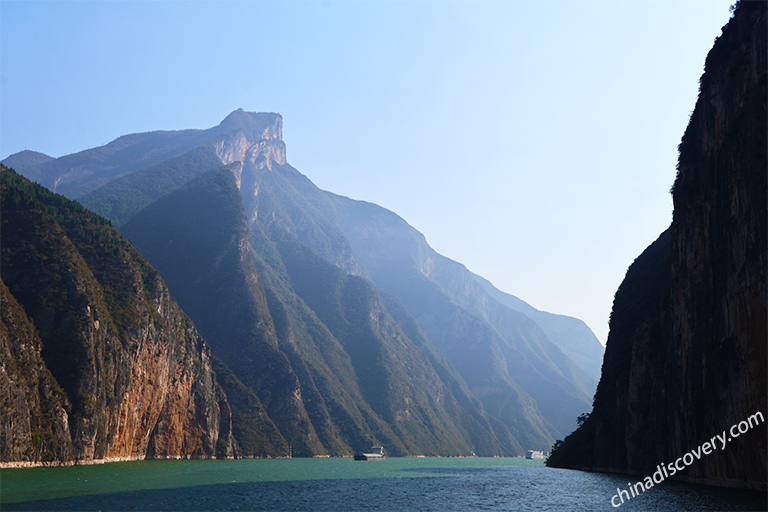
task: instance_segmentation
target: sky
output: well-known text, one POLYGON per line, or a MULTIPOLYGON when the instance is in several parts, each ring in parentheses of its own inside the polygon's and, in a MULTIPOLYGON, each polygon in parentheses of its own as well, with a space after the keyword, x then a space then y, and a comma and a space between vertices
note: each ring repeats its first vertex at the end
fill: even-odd
POLYGON ((434 249, 537 308, 583 319, 604 345, 614 295, 629 265, 671 223, 672 201, 669 192, 675 177, 678 145, 696 101, 706 55, 729 18, 732 0, 490 1, 189 1, 0 1, 0 159, 27 148, 57 157, 106 144, 124 134, 149 131, 213 127, 235 109, 282 114, 288 162, 326 191, 376 203, 395 212, 421 232, 434 249))

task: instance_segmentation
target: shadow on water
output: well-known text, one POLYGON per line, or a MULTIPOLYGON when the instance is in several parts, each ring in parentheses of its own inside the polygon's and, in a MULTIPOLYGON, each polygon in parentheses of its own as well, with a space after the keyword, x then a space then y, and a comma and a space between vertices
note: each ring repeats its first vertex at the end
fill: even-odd
MULTIPOLYGON (((617 488, 625 489, 628 481, 626 476, 589 473, 543 468, 471 468, 430 467, 405 469, 399 478, 354 478, 232 483, 96 494, 59 499, 2 505, 3 510, 116 510, 173 511, 216 510, 335 511, 370 510, 402 511, 527 510, 616 510, 609 502, 617 488)), ((620 505, 619 510, 672 512, 676 511, 767 510, 766 494, 725 489, 675 482, 665 482, 620 505)))

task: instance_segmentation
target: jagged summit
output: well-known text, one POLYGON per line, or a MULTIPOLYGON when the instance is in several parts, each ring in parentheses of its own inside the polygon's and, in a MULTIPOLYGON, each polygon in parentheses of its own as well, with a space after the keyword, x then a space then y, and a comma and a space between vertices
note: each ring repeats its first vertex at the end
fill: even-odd
POLYGON ((225 132, 229 132, 235 130, 242 130, 249 140, 276 139, 282 139, 282 115, 275 113, 263 113, 247 112, 240 108, 230 113, 217 127, 225 132))

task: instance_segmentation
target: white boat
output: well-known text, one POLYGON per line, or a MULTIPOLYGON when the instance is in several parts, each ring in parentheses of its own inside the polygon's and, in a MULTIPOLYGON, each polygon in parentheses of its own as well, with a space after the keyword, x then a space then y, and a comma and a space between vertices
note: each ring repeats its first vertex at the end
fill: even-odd
POLYGON ((529 459, 544 459, 546 458, 546 454, 542 451, 532 450, 527 450, 526 454, 526 458, 529 459))
POLYGON ((384 458, 383 447, 379 446, 375 446, 370 449, 370 452, 364 452, 358 453, 354 456, 354 460, 380 460, 384 458))

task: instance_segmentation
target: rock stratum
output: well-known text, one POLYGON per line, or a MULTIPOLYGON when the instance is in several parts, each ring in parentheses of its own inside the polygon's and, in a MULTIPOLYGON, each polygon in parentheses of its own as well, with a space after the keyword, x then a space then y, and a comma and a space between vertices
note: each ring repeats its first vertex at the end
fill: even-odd
MULTIPOLYGON (((768 211, 766 83, 768 79, 766 2, 741 2, 707 57, 698 100, 679 148, 678 174, 673 188, 674 214, 671 226, 631 265, 615 297, 602 373, 591 415, 549 458, 549 466, 651 475, 659 464, 669 463, 759 412, 768 419, 768 329, 766 271, 768 267, 768 211)), ((678 473, 675 478, 708 484, 766 490, 768 451, 767 423, 755 421, 752 429, 678 473)))

